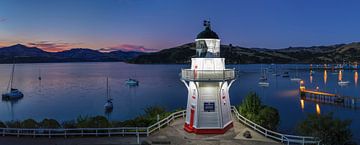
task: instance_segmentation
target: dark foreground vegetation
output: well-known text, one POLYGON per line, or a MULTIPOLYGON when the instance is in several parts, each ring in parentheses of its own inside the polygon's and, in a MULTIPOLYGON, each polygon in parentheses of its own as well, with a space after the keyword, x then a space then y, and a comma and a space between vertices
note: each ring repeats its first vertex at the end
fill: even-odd
POLYGON ((250 92, 244 99, 240 105, 238 107, 239 112, 243 115, 243 116, 259 125, 271 130, 276 130, 280 121, 280 116, 277 109, 269 106, 263 105, 260 98, 256 93, 252 92, 250 92))
POLYGON ((163 119, 173 112, 167 112, 163 107, 157 106, 152 106, 144 109, 144 114, 130 120, 120 121, 109 121, 106 117, 102 116, 96 116, 92 117, 86 116, 80 116, 75 120, 66 121, 61 123, 54 119, 44 119, 39 122, 33 119, 28 119, 21 121, 16 121, 0 122, 0 128, 96 128, 119 127, 147 127, 157 122, 158 120, 158 116, 159 114, 159 119, 163 119))
POLYGON ((297 129, 297 130, 300 134, 305 135, 317 137, 321 140, 321 143, 325 145, 355 145, 356 143, 351 141, 352 139, 352 134, 350 129, 351 121, 352 120, 342 120, 333 117, 333 113, 328 113, 326 114, 321 115, 313 114, 309 114, 305 120, 298 124, 297 129))

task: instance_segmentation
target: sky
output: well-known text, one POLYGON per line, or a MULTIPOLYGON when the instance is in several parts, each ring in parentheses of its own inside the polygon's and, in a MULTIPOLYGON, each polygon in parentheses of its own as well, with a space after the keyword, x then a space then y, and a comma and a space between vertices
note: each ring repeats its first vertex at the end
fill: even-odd
POLYGON ((244 47, 279 48, 299 46, 329 45, 334 44, 356 42, 360 41, 360 1, 354 0, 0 0, 0 46, 6 46, 19 43, 38 47, 48 51, 60 51, 72 48, 88 48, 109 51, 117 50, 154 51, 169 48, 194 41, 196 35, 204 29, 202 23, 205 19, 211 21, 212 28, 220 37, 222 44, 231 44, 244 47))

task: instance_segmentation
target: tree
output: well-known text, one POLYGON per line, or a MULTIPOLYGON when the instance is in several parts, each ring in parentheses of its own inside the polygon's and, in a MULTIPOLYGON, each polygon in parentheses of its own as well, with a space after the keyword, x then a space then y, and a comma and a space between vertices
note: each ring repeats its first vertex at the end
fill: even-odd
POLYGON ((104 128, 111 127, 111 125, 107 118, 103 116, 94 116, 96 117, 91 117, 89 120, 88 124, 89 126, 87 127, 94 128, 104 128))
POLYGON ((56 120, 52 119, 44 119, 40 124, 41 127, 44 128, 60 128, 60 125, 56 120))
POLYGON ((21 122, 21 127, 24 128, 37 128, 39 125, 35 120, 31 119, 27 119, 21 122))
POLYGON ((260 111, 258 115, 258 119, 259 125, 260 125, 268 129, 272 130, 276 130, 278 125, 280 121, 280 116, 276 108, 266 106, 262 109, 260 111))
POLYGON ((144 109, 145 115, 145 116, 150 117, 155 117, 159 114, 160 115, 164 113, 166 113, 166 112, 165 108, 164 108, 160 106, 150 106, 152 107, 148 107, 144 109))
POLYGON ((322 144, 329 145, 337 145, 344 144, 350 141, 351 141, 352 135, 350 128, 351 122, 351 120, 341 120, 333 117, 333 113, 326 113, 328 114, 321 115, 313 114, 309 114, 305 120, 298 124, 297 129, 297 131, 301 134, 305 135, 318 137, 321 141, 322 144))
POLYGON ((6 128, 6 125, 2 122, 0 120, 0 128, 6 128))
POLYGON ((62 123, 63 128, 77 128, 77 125, 75 121, 73 120, 71 121, 66 121, 62 123))
POLYGON ((268 107, 268 106, 262 104, 260 97, 255 93, 254 92, 250 92, 244 99, 237 109, 239 109, 239 113, 242 115, 246 118, 268 129, 272 130, 276 130, 277 127, 280 121, 280 116, 277 109, 272 107, 268 107))
POLYGON ((19 121, 10 121, 6 122, 6 124, 8 127, 9 128, 21 128, 21 122, 19 121))
POLYGON ((250 92, 244 99, 240 106, 238 107, 239 109, 240 114, 244 115, 244 117, 253 121, 257 120, 257 116, 256 116, 260 111, 263 106, 262 105, 260 97, 255 93, 254 92, 250 92))

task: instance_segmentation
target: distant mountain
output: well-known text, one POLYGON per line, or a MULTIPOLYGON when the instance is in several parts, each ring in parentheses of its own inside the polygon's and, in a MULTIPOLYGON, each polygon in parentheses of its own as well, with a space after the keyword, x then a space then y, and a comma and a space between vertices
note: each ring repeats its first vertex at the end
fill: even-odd
POLYGON ((22 63, 45 62, 91 62, 114 61, 125 61, 132 58, 136 57, 141 54, 144 52, 135 52, 131 51, 131 52, 118 51, 108 52, 104 53, 97 50, 82 48, 78 48, 67 50, 60 52, 47 52, 35 47, 28 47, 24 45, 18 44, 16 45, 0 48, 0 63, 11 63, 14 61, 17 63, 22 63))
MULTIPOLYGON (((221 45, 221 56, 226 58, 226 62, 232 64, 264 63, 341 63, 345 60, 354 62, 359 60, 360 56, 360 43, 356 42, 356 43, 345 44, 341 44, 325 46, 297 47, 293 47, 278 49, 254 48, 247 48, 238 46, 226 45, 221 45)), ((128 62, 133 63, 145 64, 160 63, 189 63, 191 58, 195 56, 195 43, 189 43, 184 45, 172 48, 162 50, 158 52, 143 54, 135 58, 128 61, 128 62)))

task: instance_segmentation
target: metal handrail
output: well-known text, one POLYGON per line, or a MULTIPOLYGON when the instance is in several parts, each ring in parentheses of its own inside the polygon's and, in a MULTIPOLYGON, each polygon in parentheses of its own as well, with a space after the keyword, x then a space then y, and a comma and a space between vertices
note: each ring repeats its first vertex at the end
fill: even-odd
POLYGON ((238 111, 235 106, 231 106, 231 109, 234 113, 237 119, 241 122, 259 133, 268 138, 270 138, 283 143, 290 144, 294 143, 299 144, 320 144, 320 140, 316 139, 318 138, 307 136, 298 136, 286 134, 284 134, 269 130, 255 123, 241 115, 238 111))

